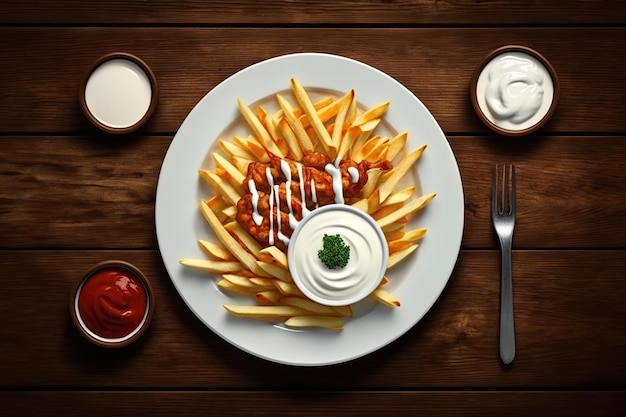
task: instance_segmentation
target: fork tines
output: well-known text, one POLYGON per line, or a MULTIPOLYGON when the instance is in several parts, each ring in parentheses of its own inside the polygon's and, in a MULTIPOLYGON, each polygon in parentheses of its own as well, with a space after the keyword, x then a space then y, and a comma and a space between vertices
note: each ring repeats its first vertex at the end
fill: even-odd
POLYGON ((499 174, 498 165, 495 165, 492 176, 492 214, 514 214, 516 207, 516 195, 515 191, 516 187, 515 178, 515 166, 513 165, 507 166, 502 164, 502 174, 499 174), (502 193, 501 198, 496 198, 498 191, 498 186, 500 182, 502 193), (499 175, 503 175, 500 180, 499 175), (510 187, 511 192, 508 191, 510 187))

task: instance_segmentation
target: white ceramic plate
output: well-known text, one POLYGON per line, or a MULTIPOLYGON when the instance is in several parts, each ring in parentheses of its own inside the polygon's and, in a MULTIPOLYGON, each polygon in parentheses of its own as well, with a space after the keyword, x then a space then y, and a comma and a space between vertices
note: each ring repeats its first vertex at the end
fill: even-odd
POLYGON ((454 155, 440 127, 425 106, 405 87, 384 73, 363 63, 343 57, 316 53, 306 53, 281 56, 255 64, 231 76, 208 93, 187 116, 173 140, 162 165, 156 196, 156 228, 159 247, 166 268, 178 292, 196 316, 214 332, 240 349, 267 360, 291 365, 316 366, 339 363, 355 359, 382 348, 408 331, 428 312, 446 286, 458 256, 463 231, 464 203, 461 179, 454 155), (312 330, 308 331, 293 331, 266 322, 233 317, 222 308, 225 303, 252 303, 252 299, 235 297, 220 291, 215 284, 216 280, 206 274, 180 265, 180 258, 205 258, 196 242, 198 238, 216 240, 199 212, 198 201, 210 195, 210 190, 199 181, 197 169, 211 165, 210 151, 215 150, 217 138, 229 138, 235 133, 249 135, 249 131, 237 109, 237 97, 252 107, 256 104, 273 102, 277 91, 289 95, 289 80, 293 76, 308 90, 341 94, 354 88, 359 105, 368 108, 389 100, 391 104, 386 114, 384 130, 409 132, 409 150, 427 143, 427 149, 419 161, 413 180, 422 193, 437 192, 437 197, 413 221, 416 227, 426 227, 428 232, 417 251, 400 266, 390 271, 388 288, 402 303, 400 308, 393 309, 367 301, 355 306, 355 318, 347 320, 343 331, 312 330))

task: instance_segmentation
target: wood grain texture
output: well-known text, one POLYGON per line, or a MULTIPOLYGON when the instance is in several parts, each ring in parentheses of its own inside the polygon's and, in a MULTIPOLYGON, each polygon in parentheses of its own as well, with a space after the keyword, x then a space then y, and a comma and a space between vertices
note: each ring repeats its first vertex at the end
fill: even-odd
MULTIPOLYGON (((618 56, 626 56, 626 28, 512 28, 505 31, 497 28, 412 28, 326 28, 191 28, 0 28, 0 55, 10 64, 0 68, 0 85, 11 87, 0 91, 0 131, 20 133, 72 133, 93 131, 78 107, 78 87, 84 73, 99 56, 114 51, 126 51, 140 56, 152 67, 160 86, 159 106, 142 132, 175 132, 191 109, 211 89, 234 73, 261 60, 289 53, 319 51, 342 55, 362 61, 384 71, 408 87, 430 110, 447 133, 488 133, 471 108, 468 85, 474 70, 487 53, 504 44, 523 44, 537 49, 549 59, 558 72, 563 92, 556 113, 540 133, 626 133, 626 104, 625 95, 626 75, 618 56)), ((381 101, 387 99, 381 91, 381 101)))
MULTIPOLYGON (((116 138, 95 135, 74 137, 0 137, 0 172, 0 248, 155 248, 154 204, 160 167, 172 138, 139 136, 116 138)), ((517 163, 518 212, 514 244, 516 248, 626 248, 624 205, 626 190, 625 137, 553 137, 529 138, 513 141, 496 137, 454 137, 448 138, 458 161, 464 187, 465 201, 465 228, 463 244, 465 248, 497 248, 490 218, 491 169, 495 163, 517 163)))
MULTIPOLYGON (((626 89, 626 3, 622 0, 335 0, 331 1, 167 0, 5 0, 0 2, 0 239, 0 414, 9 416, 56 415, 117 416, 398 416, 626 416, 626 255, 626 89), (465 224, 463 248, 449 283, 429 313, 403 337, 371 355, 338 366, 299 368, 270 363, 237 349, 204 326, 181 299, 164 269, 155 239, 154 204, 159 169, 171 140, 188 113, 207 92, 236 72, 262 60, 284 54, 311 51, 332 53, 359 60, 386 72, 410 89, 430 110, 446 134, 459 164, 465 192, 465 224), (562 92, 556 114, 540 132, 521 139, 501 138, 487 130, 476 117, 469 100, 469 81, 477 65, 488 52, 504 44, 522 44, 536 49, 548 58, 559 74, 562 92), (73 327, 68 312, 69 291, 75 281, 94 263, 113 258, 130 261, 147 273, 155 289, 157 310, 149 332, 137 343, 122 350, 104 350, 85 342, 73 327), (160 86, 159 106, 149 122, 139 133, 115 138, 95 132, 78 107, 78 84, 93 60, 114 50, 135 53, 152 66, 160 86), (498 328, 500 255, 489 217, 490 171, 495 163, 515 163, 518 176, 518 212, 512 265, 518 354, 512 367, 501 367, 498 355, 498 328)), ((405 306, 411 295, 400 295, 405 306)))
MULTIPOLYGON (((369 356, 340 365, 316 368, 300 368, 274 364, 240 351, 214 334, 195 317, 180 298, 166 274, 156 251, 0 251, 0 268, 3 272, 3 301, 0 305, 0 356, 11 359, 0 362, 0 388, 59 389, 66 387, 85 389, 238 389, 253 388, 281 390, 306 389, 455 389, 472 388, 513 389, 521 387, 573 389, 624 389, 626 385, 626 362, 620 359, 626 345, 626 333, 622 331, 626 320, 626 289, 621 278, 626 265, 622 251, 515 251, 513 257, 514 299, 516 312, 517 356, 512 368, 502 368, 498 358, 499 253, 495 251, 464 251, 447 287, 434 307, 418 325, 394 343, 369 356), (68 311, 69 292, 74 282, 94 263, 113 258, 128 260, 144 271, 154 285, 157 308, 151 328, 137 344, 121 350, 102 350, 83 340, 71 323, 68 311)), ((399 296, 404 303, 412 302, 404 296, 399 296)))
POLYGON ((0 6, 0 22, 7 24, 176 24, 280 25, 285 24, 312 25, 350 25, 369 24, 378 25, 471 24, 498 25, 525 24, 622 24, 626 22, 626 14, 622 1, 608 0, 595 1, 591 4, 584 1, 551 0, 533 1, 500 0, 481 2, 455 0, 445 1, 427 0, 291 1, 277 0, 263 1, 261 8, 258 2, 248 0, 224 1, 181 0, 174 3, 167 0, 153 0, 148 2, 140 0, 99 2, 87 2, 75 0, 4 0, 0 6))
POLYGON ((152 417, 177 415, 196 416, 217 415, 227 417, 262 415, 298 417, 308 416, 349 417, 373 416, 402 417, 409 415, 426 415, 436 417, 496 417, 557 416, 561 415, 574 416, 614 417, 622 416, 626 408, 626 399, 621 392, 610 391, 604 392, 583 391, 579 392, 485 391, 425 392, 400 391, 382 392, 337 392, 333 391, 303 392, 214 391, 180 392, 144 391, 139 392, 68 391, 64 392, 18 392, 0 393, 3 410, 8 410, 13 417, 40 415, 75 415, 131 417, 146 416, 152 417))

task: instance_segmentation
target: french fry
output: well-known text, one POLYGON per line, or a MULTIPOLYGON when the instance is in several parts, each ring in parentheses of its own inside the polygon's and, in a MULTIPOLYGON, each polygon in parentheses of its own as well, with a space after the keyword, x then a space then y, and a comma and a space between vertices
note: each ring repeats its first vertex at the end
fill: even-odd
POLYGON ((249 295, 253 295, 257 292, 255 290, 245 287, 238 286, 229 281, 225 279, 220 279, 216 284, 218 288, 230 292, 240 294, 249 295))
POLYGON ((287 327, 297 329, 304 329, 315 328, 337 330, 342 330, 344 327, 343 321, 339 318, 335 317, 313 316, 296 316, 288 319, 283 323, 287 327))
POLYGON ((282 251, 275 246, 269 246, 260 250, 260 260, 269 263, 273 263, 278 265, 284 269, 288 269, 287 255, 282 251))
POLYGON ((431 193, 419 197, 419 198, 414 199, 408 203, 403 205, 397 210, 377 220, 377 224, 382 228, 394 222, 399 220, 404 217, 415 213, 425 207, 436 195, 436 193, 431 193))
POLYGON ((254 156, 250 159, 240 157, 236 156, 232 156, 231 159, 233 163, 236 167, 243 175, 247 175, 249 164, 254 161, 254 156))
POLYGON ((337 315, 337 311, 333 307, 319 304, 306 298, 289 296, 281 298, 280 302, 281 304, 288 305, 300 308, 314 314, 329 315, 337 315))
POLYGON ((286 118, 282 118, 278 125, 281 132, 288 146, 289 150, 289 156, 298 161, 302 159, 304 155, 301 147, 295 134, 289 124, 286 118))
POLYGON ((248 138, 247 146, 251 153, 255 156, 258 161, 265 163, 269 162, 270 160, 269 156, 265 148, 256 140, 252 138, 248 138))
POLYGON ((396 157, 398 155, 405 149, 408 138, 408 132, 404 131, 397 135, 388 142, 388 146, 387 159, 393 161, 396 157))
POLYGON ((235 236, 238 240, 242 242, 245 248, 247 248, 257 259, 260 258, 260 252, 262 247, 247 231, 242 228, 240 224, 235 221, 232 221, 224 225, 225 229, 235 236))
POLYGON ((376 147, 380 147, 384 145, 386 139, 382 138, 379 136, 374 136, 365 143, 352 155, 352 159, 356 162, 360 162, 364 160, 366 155, 370 154, 376 147))
POLYGON ((256 264, 257 259, 239 244, 239 243, 228 231, 209 207, 204 202, 200 202, 200 209, 205 219, 215 234, 218 239, 232 254, 236 258, 251 271, 257 275, 267 277, 268 275, 265 271, 256 264))
POLYGON ((310 123, 318 137, 323 143, 327 149, 333 148, 333 142, 331 137, 323 123, 319 117, 315 108, 304 88, 292 77, 290 81, 292 90, 298 102, 302 107, 304 113, 308 116, 310 123))
POLYGON ((377 128, 382 119, 378 118, 362 124, 358 126, 351 126, 354 127, 358 127, 361 129, 361 133, 358 138, 354 142, 351 151, 350 156, 353 157, 355 153, 359 152, 362 147, 370 138, 375 129, 377 128))
MULTIPOLYGON (((331 106, 335 101, 332 96, 327 96, 314 103, 314 107, 318 112, 318 114, 324 109, 331 106)), ((304 127, 308 126, 308 118, 305 124, 304 120, 306 117, 301 108, 294 108, 293 111, 294 116, 300 120, 304 127)), ((278 120, 284 117, 284 113, 282 109, 280 109, 274 114, 273 119, 278 120)), ((334 114, 325 119, 321 119, 325 121, 331 118, 334 114)))
POLYGON ((394 214, 404 208, 405 204, 401 202, 389 205, 381 206, 375 211, 370 214, 376 221, 390 215, 394 214))
POLYGON ((368 206, 368 199, 364 198, 361 199, 351 204, 352 207, 359 209, 364 212, 369 213, 368 206))
POLYGON ((253 276, 248 279, 254 284, 260 287, 261 287, 273 290, 276 288, 274 283, 276 278, 272 278, 260 277, 253 276))
POLYGON ((380 205, 380 207, 383 207, 399 203, 404 203, 411 197, 415 190, 415 186, 411 186, 396 192, 392 192, 380 205))
POLYGON ((353 126, 359 126, 369 122, 376 119, 380 119, 387 110, 391 102, 387 101, 376 106, 368 110, 360 116, 353 122, 353 126))
POLYGON ((396 221, 385 226, 381 227, 383 233, 387 233, 391 231, 393 231, 404 228, 405 226, 408 222, 408 217, 406 216, 396 221))
POLYGON ((225 216, 225 219, 221 221, 224 223, 227 219, 236 220, 237 210, 236 206, 229 206, 225 208, 220 212, 225 216))
MULTIPOLYGON (((267 113, 263 107, 259 105, 257 108, 257 112, 258 118, 261 122, 269 134, 272 140, 278 145, 280 137, 279 130, 278 132, 277 126, 271 116, 267 113)), ((287 155, 284 152, 283 155, 287 155)))
POLYGON ((363 197, 369 197, 377 188, 379 179, 383 171, 379 168, 374 168, 367 171, 368 179, 363 189, 363 197))
POLYGON ((216 260, 227 261, 234 261, 235 259, 233 255, 229 251, 222 247, 212 242, 203 239, 199 239, 198 242, 199 245, 204 252, 211 257, 216 260))
POLYGON ((267 274, 280 280, 284 282, 292 282, 291 276, 288 270, 278 265, 261 261, 257 261, 257 265, 264 270, 267 274))
POLYGON ((297 296, 304 297, 304 295, 297 286, 293 283, 283 281, 279 280, 276 280, 275 283, 276 288, 283 294, 287 296, 297 296))
POLYGON ((375 289, 369 297, 387 306, 394 308, 400 307, 401 304, 399 300, 397 299, 390 293, 381 287, 375 289))
POLYGON ((405 234, 405 231, 401 228, 396 230, 395 230, 384 233, 385 237, 388 242, 393 242, 391 241, 399 240, 403 238, 405 234))
POLYGON ((286 120, 293 131, 301 146, 301 147, 306 155, 314 150, 314 145, 304 127, 300 122, 293 112, 293 108, 286 99, 279 94, 277 94, 276 97, 279 105, 283 111, 286 120))
POLYGON ((333 308, 337 315, 348 318, 353 317, 353 311, 350 305, 347 305, 343 306, 333 306, 333 308))
POLYGON ((275 304, 279 303, 280 299, 285 296, 279 291, 274 289, 275 290, 271 290, 261 291, 255 294, 255 299, 262 303, 275 304))
POLYGON ((403 251, 403 250, 407 249, 413 245, 410 241, 401 240, 398 240, 390 242, 389 241, 388 246, 389 254, 394 254, 394 253, 403 251))
POLYGON ((374 218, 379 218, 384 216, 383 211, 383 207, 388 212, 394 211, 389 209, 390 206, 398 207, 398 204, 404 204, 411 196, 414 190, 414 187, 407 187, 407 188, 398 192, 393 192, 391 196, 389 197, 383 202, 380 201, 379 193, 379 189, 376 189, 374 193, 368 198, 368 213, 372 213, 376 212, 378 215, 374 218))
POLYGON ((271 279, 266 283, 260 285, 259 281, 254 281, 250 278, 241 275, 233 274, 223 274, 222 278, 230 282, 235 285, 249 289, 256 292, 261 291, 274 289, 275 287, 271 279))
MULTIPOLYGON (((351 92, 349 92, 334 102, 333 100, 324 102, 324 100, 318 102, 313 105, 317 111, 318 116, 322 122, 326 122, 330 120, 337 115, 338 109, 342 106, 343 102, 349 100, 352 95, 351 92)), ((310 121, 307 115, 302 113, 297 118, 305 129, 310 126, 310 121)), ((349 117, 349 110, 347 115, 349 117)), ((350 104, 349 109, 352 107, 350 104)))
POLYGON ((307 311, 296 307, 282 305, 278 306, 274 305, 269 306, 249 305, 239 305, 225 304, 223 307, 230 313, 236 316, 260 319, 283 319, 307 314, 307 311))
POLYGON ((240 146, 234 142, 223 140, 219 140, 219 146, 222 151, 228 155, 232 157, 236 157, 251 160, 254 158, 254 155, 250 153, 248 149, 240 146))
POLYGON ((206 202, 207 206, 216 214, 221 222, 225 222, 226 216, 221 212, 226 208, 230 206, 230 204, 224 200, 222 196, 218 194, 209 198, 206 202))
MULTIPOLYGON (((340 104, 338 108, 331 136, 331 143, 335 148, 339 148, 340 142, 342 138, 343 134, 343 127, 348 115, 348 111, 354 97, 354 90, 351 90, 349 94, 349 98, 340 104)), ((358 129, 358 133, 355 137, 360 133, 360 129, 358 129)))
POLYGON ((246 104, 239 98, 237 102, 241 113, 248 124, 264 148, 276 155, 283 156, 270 134, 263 124, 246 104))
POLYGON ((234 272, 239 271, 245 267, 240 262, 234 261, 220 261, 204 259, 198 259, 184 258, 179 260, 179 264, 189 267, 201 270, 208 272, 219 274, 230 272, 234 272))
POLYGON ((418 248, 418 244, 412 244, 412 245, 403 250, 394 253, 389 255, 387 266, 387 270, 389 270, 401 263, 405 259, 418 248))
POLYGON ((349 127, 344 136, 340 139, 339 146, 337 153, 336 161, 340 161, 344 159, 348 155, 349 151, 358 137, 361 135, 362 132, 359 126, 349 127))
POLYGON ((423 153, 426 148, 426 144, 411 152, 402 159, 399 164, 390 171, 390 175, 383 183, 380 188, 380 196, 381 202, 385 200, 388 197, 399 182, 406 174, 410 168, 414 165, 423 153))
POLYGON ((245 175, 240 172, 234 165, 218 153, 214 151, 213 158, 216 162, 216 166, 223 169, 227 173, 226 177, 233 188, 242 195, 244 194, 244 190, 242 185, 245 179, 245 175))
POLYGON ((238 201, 241 197, 242 193, 236 189, 227 181, 223 181, 218 175, 211 171, 205 170, 199 170, 199 174, 201 178, 205 180, 209 185, 231 205, 236 205, 238 201))
POLYGON ((427 232, 427 228, 417 228, 419 229, 414 229, 406 232, 402 238, 402 240, 413 241, 415 241, 421 239, 425 236, 427 232))

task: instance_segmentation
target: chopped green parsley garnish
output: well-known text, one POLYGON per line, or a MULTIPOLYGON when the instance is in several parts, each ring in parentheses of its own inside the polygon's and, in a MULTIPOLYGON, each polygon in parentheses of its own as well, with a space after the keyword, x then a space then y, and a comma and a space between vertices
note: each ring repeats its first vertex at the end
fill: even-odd
POLYGON ((323 238, 323 249, 318 251, 318 256, 323 263, 330 269, 335 269, 342 268, 346 266, 350 257, 350 246, 346 245, 339 234, 333 235, 325 234, 323 238))

